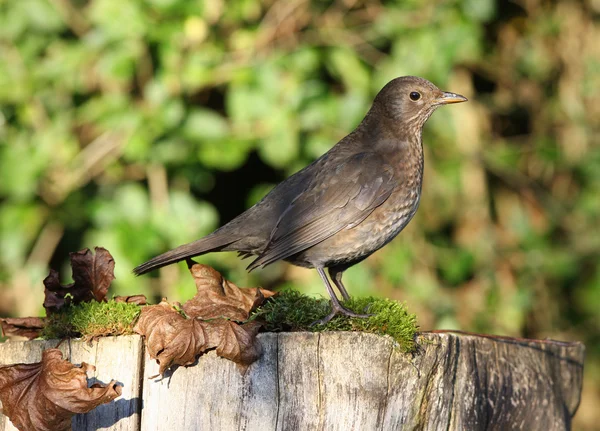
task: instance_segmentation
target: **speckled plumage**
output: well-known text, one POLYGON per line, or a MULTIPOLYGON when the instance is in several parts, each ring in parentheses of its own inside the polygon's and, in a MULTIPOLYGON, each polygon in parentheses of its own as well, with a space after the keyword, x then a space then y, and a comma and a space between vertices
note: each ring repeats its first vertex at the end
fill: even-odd
POLYGON ((417 77, 403 77, 390 81, 377 95, 370 110, 357 128, 316 161, 279 184, 257 204, 208 236, 160 255, 134 269, 137 275, 187 258, 214 251, 237 251, 244 256, 257 256, 249 266, 250 270, 281 260, 305 267, 316 268, 321 276, 332 299, 333 311, 324 321, 339 313, 355 315, 340 304, 323 270, 328 267, 331 277, 345 300, 349 297, 340 279, 345 269, 361 261, 393 239, 411 220, 419 205, 424 164, 422 142, 422 126, 437 107, 443 104, 467 101, 463 96, 443 92, 428 81, 417 77))

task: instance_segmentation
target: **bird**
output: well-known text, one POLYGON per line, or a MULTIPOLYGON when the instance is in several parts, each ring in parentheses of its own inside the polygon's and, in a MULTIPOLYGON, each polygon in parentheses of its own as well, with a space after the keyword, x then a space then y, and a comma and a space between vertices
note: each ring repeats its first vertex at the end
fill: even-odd
POLYGON ((439 106, 468 101, 466 97, 455 93, 442 91, 426 79, 414 76, 403 76, 391 80, 379 91, 364 118, 355 129, 315 161, 278 184, 259 202, 209 235, 166 252, 136 267, 133 272, 140 275, 158 268, 210 252, 235 251, 243 258, 254 257, 247 269, 251 271, 282 260, 298 266, 316 269, 331 299, 331 313, 315 323, 325 324, 335 316, 366 317, 370 315, 356 313, 343 306, 325 272, 327 268, 331 280, 345 302, 350 297, 342 281, 343 271, 363 260, 387 244, 403 230, 416 213, 421 197, 424 166, 422 134, 424 124, 439 106))

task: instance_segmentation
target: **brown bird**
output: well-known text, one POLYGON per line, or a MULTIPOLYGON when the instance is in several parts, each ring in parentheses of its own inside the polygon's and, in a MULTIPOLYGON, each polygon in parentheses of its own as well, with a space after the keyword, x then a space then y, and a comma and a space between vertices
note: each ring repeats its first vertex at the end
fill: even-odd
POLYGON ((342 282, 342 275, 345 270, 361 261, 391 241, 411 220, 419 206, 424 163, 422 141, 422 131, 424 124, 438 106, 467 101, 466 97, 453 93, 443 92, 426 79, 410 76, 393 79, 376 96, 371 108, 357 128, 314 162, 280 183, 259 202, 237 217, 207 236, 164 253, 135 268, 134 273, 138 275, 188 258, 215 251, 238 251, 242 257, 257 256, 247 270, 263 267, 279 260, 284 260, 299 266, 317 269, 332 300, 332 312, 318 323, 325 323, 338 314, 365 318, 342 306, 324 271, 325 267, 345 301, 350 298, 342 282))

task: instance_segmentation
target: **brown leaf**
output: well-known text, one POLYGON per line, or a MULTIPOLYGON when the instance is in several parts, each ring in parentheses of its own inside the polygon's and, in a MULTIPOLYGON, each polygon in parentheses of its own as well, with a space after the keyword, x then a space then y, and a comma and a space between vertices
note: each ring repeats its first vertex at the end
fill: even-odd
POLYGON ((152 358, 156 359, 160 366, 160 374, 173 365, 191 365, 195 360, 196 356, 206 350, 208 344, 206 335, 199 321, 195 319, 187 319, 168 303, 164 300, 157 305, 144 307, 134 328, 135 332, 144 336, 148 352, 152 358))
POLYGON ((147 303, 147 299, 145 295, 139 294, 140 295, 124 296, 116 296, 113 298, 115 302, 132 303, 139 305, 146 305, 147 303))
POLYGON ((184 317, 174 307, 164 300, 158 305, 144 307, 133 330, 144 336, 148 352, 159 364, 161 374, 173 365, 189 365, 195 362, 197 356, 211 349, 216 349, 217 354, 240 364, 249 365, 259 357, 261 352, 260 347, 256 342, 256 335, 261 325, 255 321, 240 326, 236 321, 246 321, 251 311, 275 293, 264 289, 254 288, 241 289, 223 278, 219 272, 208 266, 187 261, 197 286, 197 293, 193 299, 183 304, 182 308, 189 318, 184 317))
POLYGON ((73 269, 73 276, 74 284, 78 286, 86 286, 90 289, 93 296, 96 301, 100 302, 104 300, 111 282, 114 280, 114 269, 115 263, 113 258, 107 250, 101 247, 95 247, 95 256, 87 249, 74 253, 70 253, 71 262, 73 269))
POLYGON ((183 304, 183 310, 189 316, 204 319, 209 319, 223 317, 238 321, 244 321, 248 319, 251 311, 263 303, 265 299, 276 294, 271 291, 259 288, 249 288, 241 289, 231 282, 223 278, 219 272, 209 266, 195 263, 189 259, 190 271, 196 282, 197 293, 192 299, 183 304))
POLYGON ((56 312, 66 304, 71 303, 75 304, 91 300, 104 301, 109 287, 114 277, 114 260, 108 251, 101 247, 96 247, 94 256, 88 248, 71 254, 70 255, 74 283, 64 286, 60 284, 58 272, 52 269, 44 281, 45 291, 44 307, 48 313, 56 312))
POLYGON ((42 362, 32 364, 19 364, 8 366, 0 366, 0 401, 2 401, 4 412, 19 430, 46 430, 51 431, 71 429, 71 418, 74 414, 87 412, 101 404, 110 402, 121 394, 121 388, 112 380, 106 387, 96 383, 88 389, 86 371, 95 369, 90 365, 83 362, 80 368, 63 359, 62 353, 59 349, 50 349, 43 352, 42 362))
POLYGON ((26 318, 0 318, 0 334, 4 336, 13 337, 25 337, 29 339, 33 339, 39 337, 40 334, 45 325, 45 319, 36 317, 28 317, 26 318))
POLYGON ((144 336, 148 352, 152 358, 155 358, 160 366, 158 373, 162 374, 173 365, 182 365, 186 366, 194 363, 197 356, 211 349, 216 349, 218 355, 244 365, 249 365, 259 358, 261 352, 260 345, 255 343, 256 336, 261 325, 256 322, 247 323, 241 326, 230 320, 219 318, 208 320, 201 320, 197 318, 186 318, 167 302, 164 301, 157 305, 144 307, 135 326, 134 331, 144 336))
MULTIPOLYGON (((260 344, 255 342, 256 336, 261 326, 259 322, 250 322, 240 326, 232 321, 222 320, 221 323, 222 329, 219 339, 212 340, 217 343, 216 351, 217 355, 226 358, 243 365, 249 365, 255 361, 260 357, 261 351, 260 344)), ((205 323, 213 323, 211 322, 202 322, 205 323)))

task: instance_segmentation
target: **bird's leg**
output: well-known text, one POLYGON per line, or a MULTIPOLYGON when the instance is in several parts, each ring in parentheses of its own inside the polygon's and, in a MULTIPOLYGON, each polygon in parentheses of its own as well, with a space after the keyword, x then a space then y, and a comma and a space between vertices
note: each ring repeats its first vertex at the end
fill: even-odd
POLYGON ((335 268, 329 268, 328 271, 331 278, 343 297, 344 301, 346 301, 350 299, 350 297, 342 282, 342 278, 343 270, 333 269, 335 268))
POLYGON ((334 317, 339 314, 345 315, 351 317, 365 318, 371 316, 367 314, 359 314, 352 311, 342 306, 333 289, 322 267, 316 267, 316 268, 324 283, 331 298, 332 308, 332 312, 327 316, 322 319, 315 321, 311 325, 321 324, 325 324, 331 320, 334 317))

